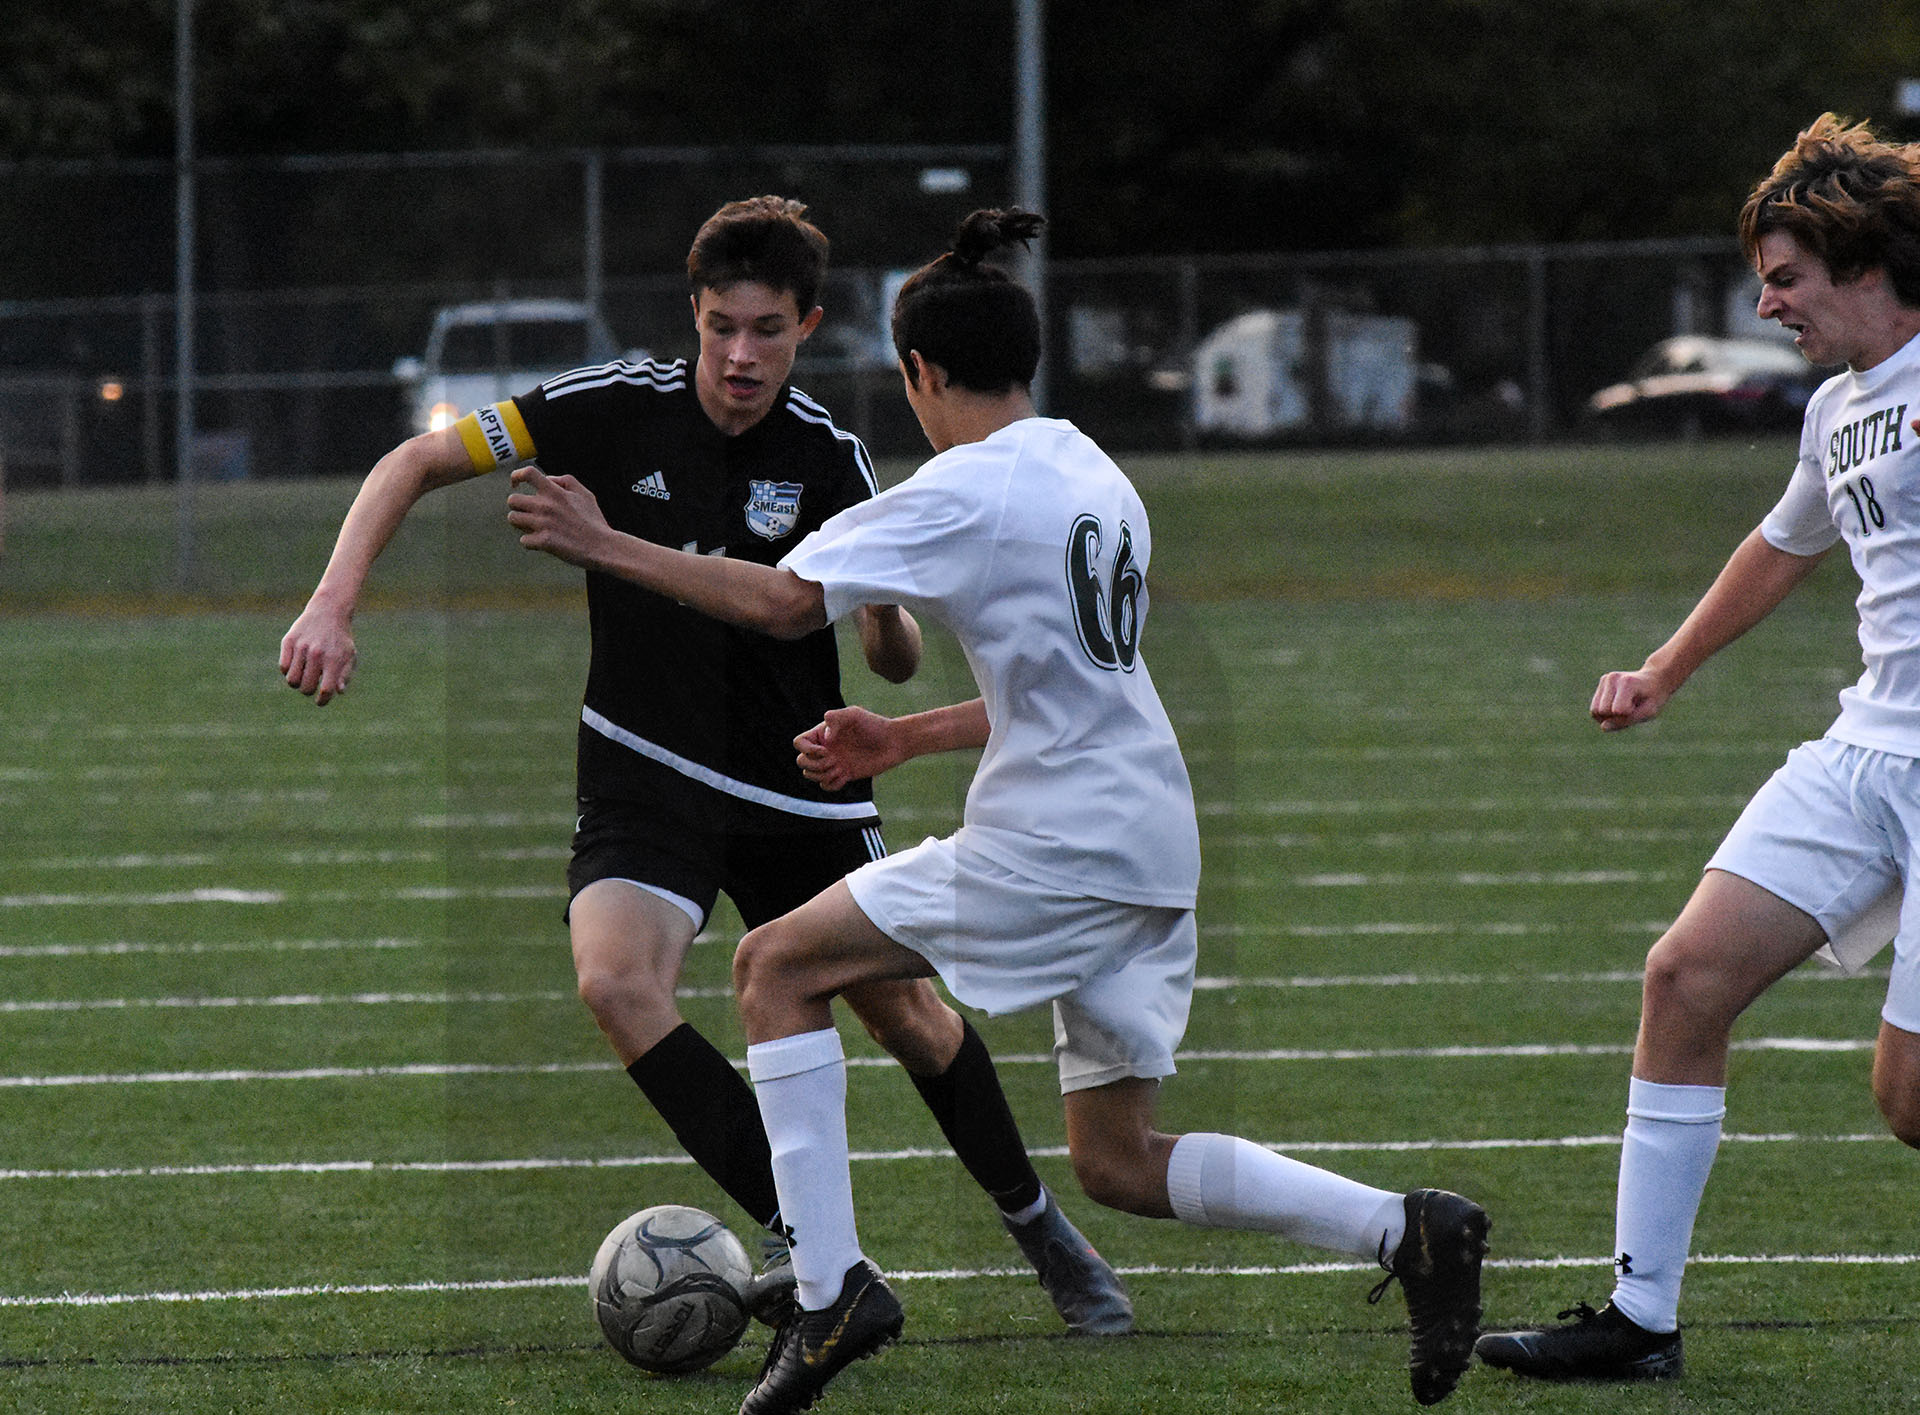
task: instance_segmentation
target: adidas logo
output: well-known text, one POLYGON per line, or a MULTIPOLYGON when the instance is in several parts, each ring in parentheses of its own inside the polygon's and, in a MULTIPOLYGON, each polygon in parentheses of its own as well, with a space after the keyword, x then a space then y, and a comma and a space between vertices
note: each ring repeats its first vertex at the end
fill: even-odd
POLYGON ((662 500, 671 500, 671 493, 666 486, 663 472, 657 471, 633 484, 631 489, 634 493, 662 500))

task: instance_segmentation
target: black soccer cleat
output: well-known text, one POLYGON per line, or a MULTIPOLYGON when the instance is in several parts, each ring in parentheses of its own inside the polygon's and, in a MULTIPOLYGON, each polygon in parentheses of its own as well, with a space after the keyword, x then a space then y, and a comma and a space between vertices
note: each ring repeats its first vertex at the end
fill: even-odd
POLYGON ((1410 1339, 1409 1373, 1413 1396, 1421 1405, 1434 1405, 1451 1394, 1471 1362, 1481 1312, 1480 1277, 1491 1222, 1481 1206, 1445 1190, 1419 1189, 1405 1195, 1406 1234, 1389 1260, 1382 1251, 1381 1262, 1388 1274, 1369 1294, 1369 1302, 1378 1302, 1394 1279, 1400 1279, 1409 1313, 1410 1339))
POLYGON ((1029 1223, 1017 1225, 1002 1216, 1003 1223, 1037 1273, 1037 1279, 1072 1332, 1087 1335, 1122 1335, 1133 1330, 1133 1307, 1123 1284, 1104 1258, 1064 1215, 1051 1191, 1043 1187, 1044 1211, 1029 1223))
POLYGON ((1563 1327, 1489 1333, 1479 1338, 1474 1351, 1485 1364, 1533 1378, 1554 1381, 1594 1380, 1601 1381, 1673 1379, 1683 1374, 1683 1345, 1681 1332, 1657 1333, 1640 1327, 1609 1302, 1598 1312, 1583 1302, 1557 1314, 1563 1327))
POLYGON ((836 1374, 854 1361, 874 1355, 899 1337, 905 1320, 903 1310, 878 1268, 864 1259, 847 1270, 839 1296, 828 1308, 813 1312, 797 1306, 776 1332, 758 1382, 740 1407, 740 1415, 784 1415, 809 1409, 836 1374))

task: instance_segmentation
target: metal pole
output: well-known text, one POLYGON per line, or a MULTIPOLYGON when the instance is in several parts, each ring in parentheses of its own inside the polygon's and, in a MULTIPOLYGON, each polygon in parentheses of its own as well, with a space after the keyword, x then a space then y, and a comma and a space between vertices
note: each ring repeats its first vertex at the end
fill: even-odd
POLYGON ((165 307, 165 296, 150 292, 141 296, 141 347, 142 351, 141 406, 143 473, 144 480, 150 484, 162 481, 162 448, 159 400, 165 381, 160 342, 159 326, 165 307))
MULTIPOLYGON (((1044 0, 1017 0, 1016 125, 1014 160, 1014 195, 1016 204, 1028 211, 1046 212, 1046 185, 1044 0)), ((1044 233, 1035 240, 1026 262, 1025 276, 1039 312, 1044 351, 1049 320, 1046 276, 1047 242, 1044 233)), ((1045 414, 1048 404, 1048 362, 1044 355, 1030 390, 1036 410, 1045 414)))
POLYGON ((597 314, 602 313, 604 269, 603 224, 604 153, 596 148, 587 154, 584 165, 583 297, 586 304, 597 314))
POLYGON ((1534 442, 1545 441, 1551 426, 1551 369, 1548 342, 1548 278, 1547 253, 1545 247, 1535 246, 1529 249, 1526 261, 1528 296, 1527 342, 1528 374, 1529 434, 1534 442))
POLYGON ((193 0, 177 0, 176 47, 176 246, 175 349, 176 397, 175 450, 177 485, 177 578, 183 586, 191 581, 195 559, 193 462, 195 374, 194 355, 195 317, 194 277, 195 217, 193 102, 193 0))

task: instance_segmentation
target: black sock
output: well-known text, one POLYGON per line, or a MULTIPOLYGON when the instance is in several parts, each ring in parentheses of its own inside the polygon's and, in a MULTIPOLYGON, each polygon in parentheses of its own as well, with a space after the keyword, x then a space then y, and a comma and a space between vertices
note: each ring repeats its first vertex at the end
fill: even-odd
POLYGON ((762 1227, 771 1224, 778 1206, 767 1138, 753 1089, 719 1050, 687 1023, 683 1023, 625 1069, 695 1162, 762 1227))
POLYGON ((1018 1212, 1040 1199, 1041 1185, 1003 1092, 992 1057, 970 1022, 962 1018, 964 1039, 949 1069, 937 1076, 911 1078, 964 1167, 1004 1213, 1018 1212))

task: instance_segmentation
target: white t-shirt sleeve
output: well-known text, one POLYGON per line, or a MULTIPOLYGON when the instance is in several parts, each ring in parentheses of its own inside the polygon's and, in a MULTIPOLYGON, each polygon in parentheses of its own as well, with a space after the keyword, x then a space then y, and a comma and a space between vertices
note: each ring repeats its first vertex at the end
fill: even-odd
POLYGON ((911 609, 963 603, 983 583, 992 548, 992 527, 984 525, 985 513, 981 501, 925 476, 924 471, 908 481, 833 516, 783 558, 780 565, 801 578, 822 585, 828 620, 837 621, 862 604, 901 604, 911 609))
POLYGON ((1794 555, 1809 556, 1820 554, 1834 545, 1842 537, 1829 505, 1822 459, 1817 448, 1808 446, 1815 420, 1810 415, 1803 430, 1798 460, 1785 492, 1761 523, 1761 534, 1772 547, 1794 555))

